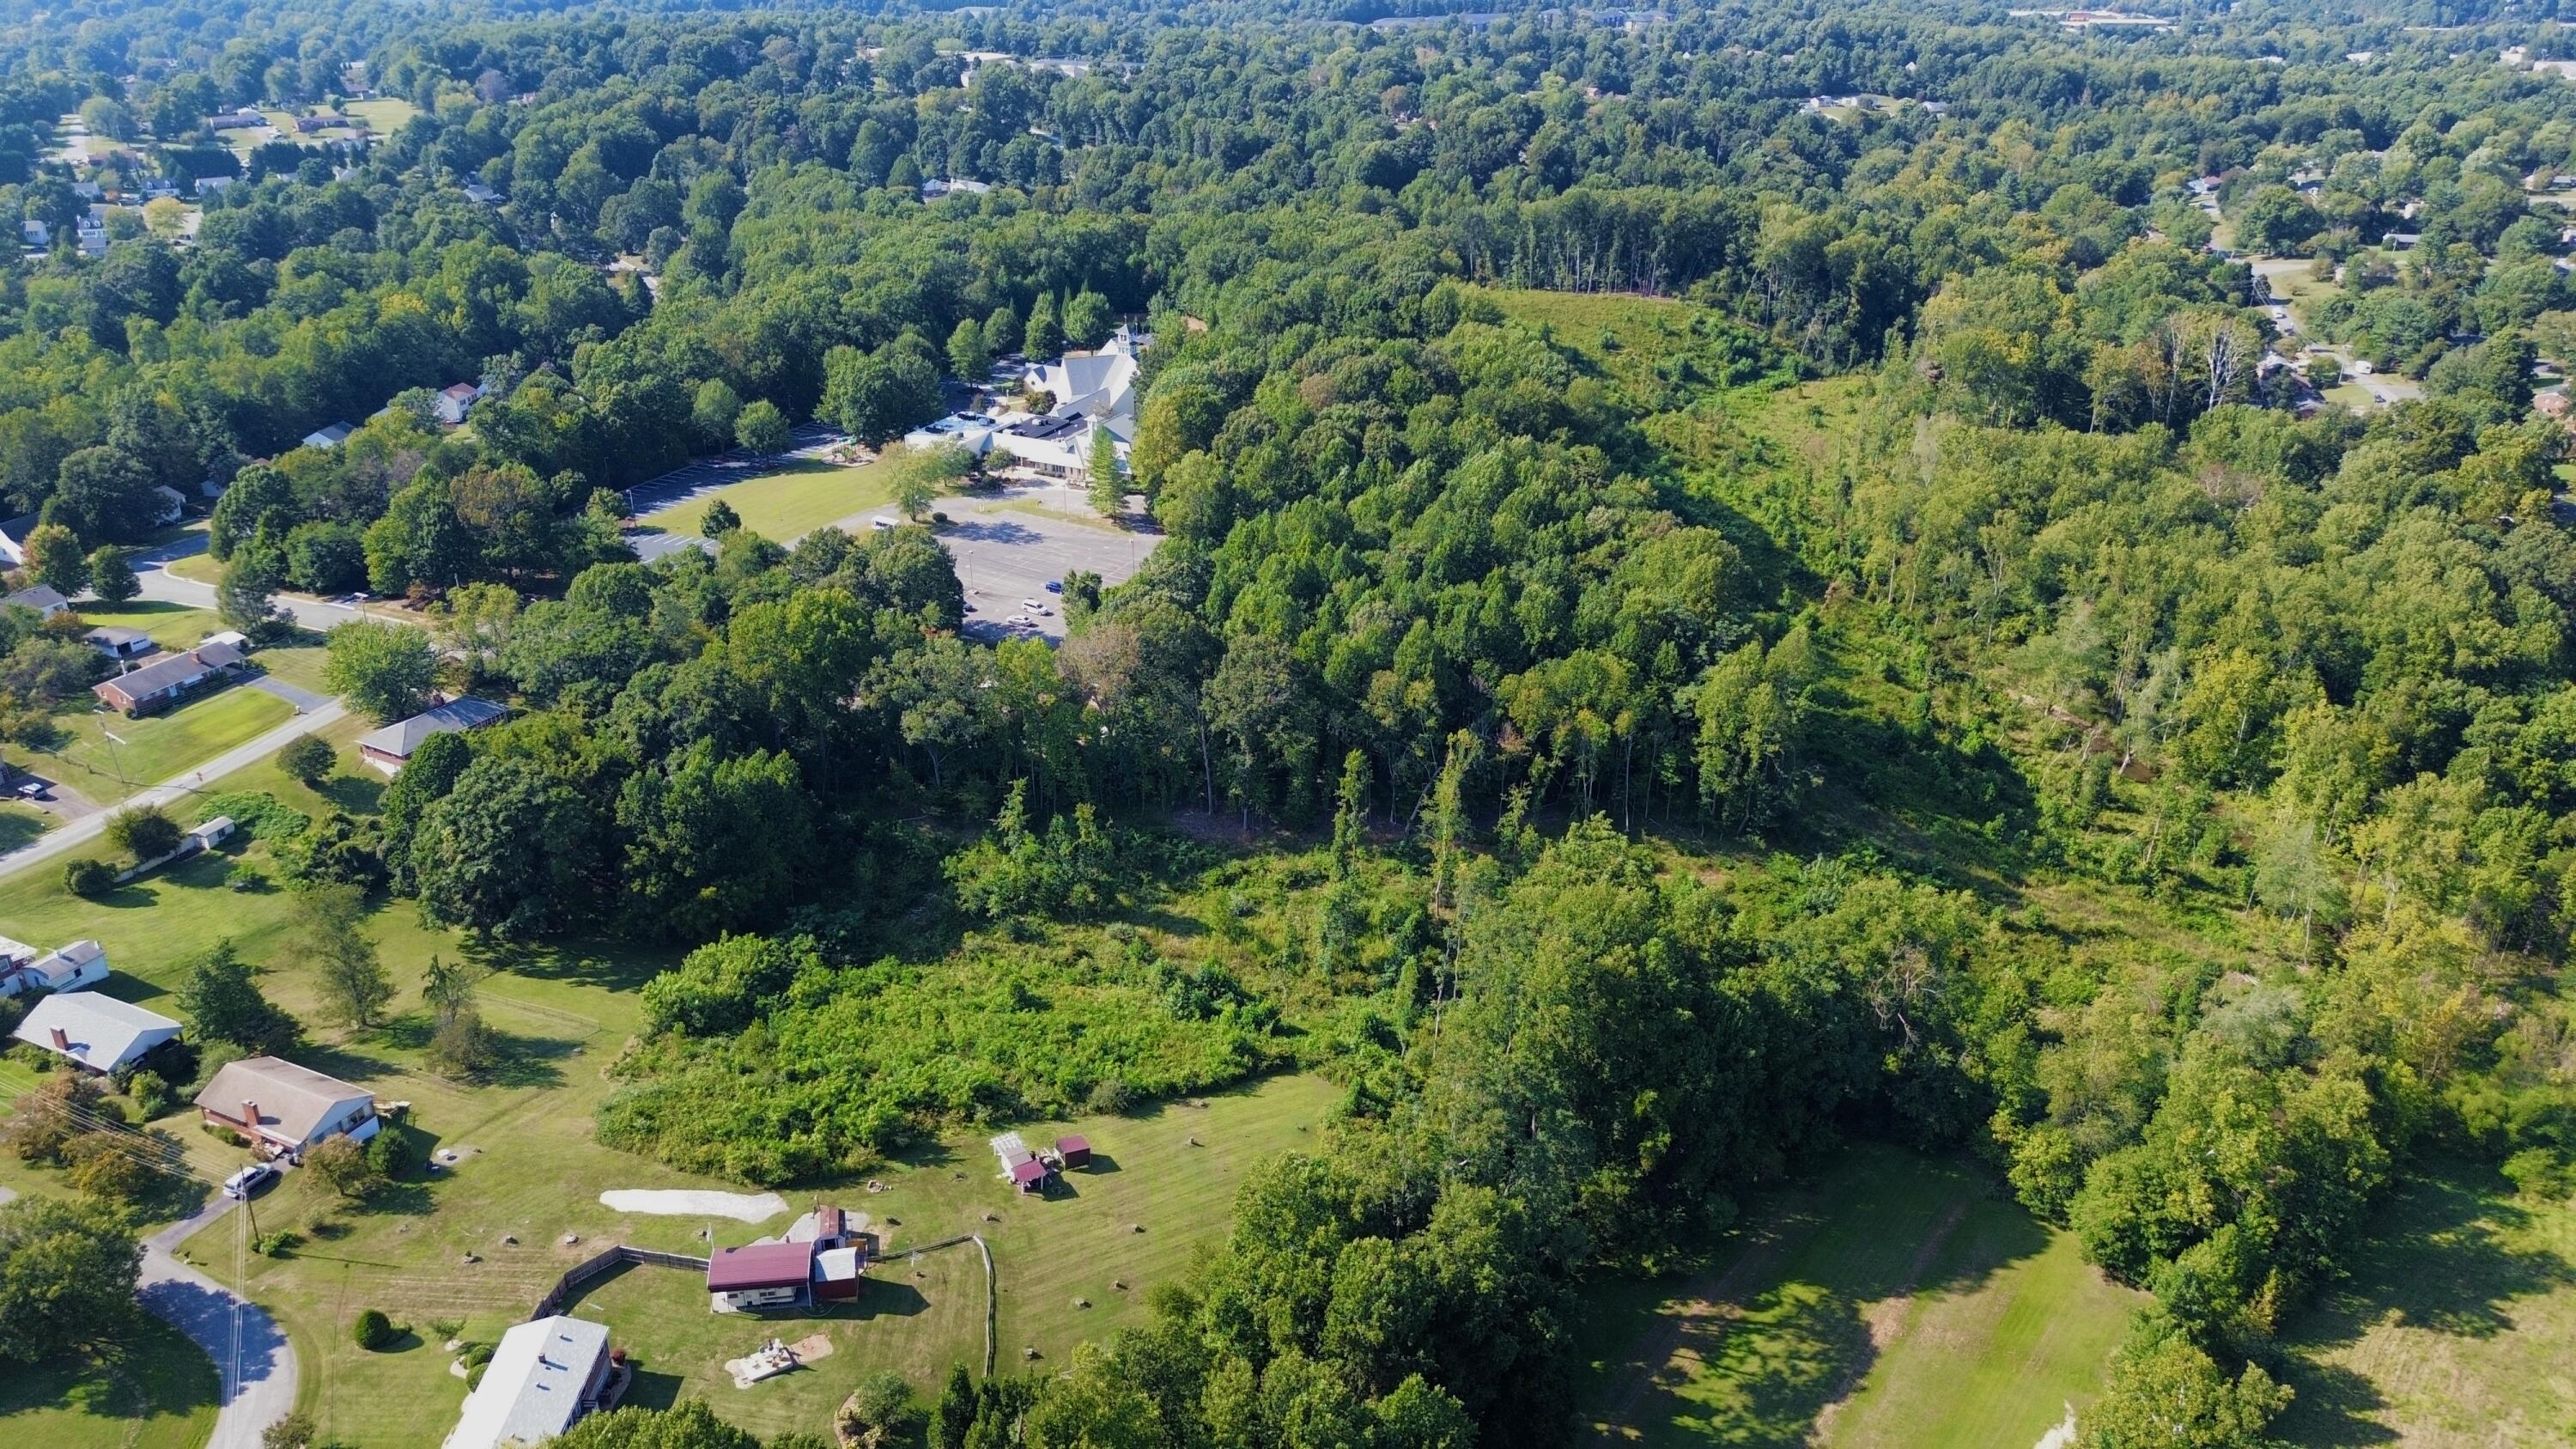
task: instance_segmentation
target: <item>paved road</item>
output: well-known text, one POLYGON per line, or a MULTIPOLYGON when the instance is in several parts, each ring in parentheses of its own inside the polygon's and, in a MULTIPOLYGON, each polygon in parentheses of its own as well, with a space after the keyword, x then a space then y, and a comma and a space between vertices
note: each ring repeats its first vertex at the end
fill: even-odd
MULTIPOLYGON (((168 571, 168 562, 205 552, 206 538, 202 531, 192 531, 174 543, 134 556, 132 562, 138 574, 141 598, 212 610, 218 606, 215 587, 168 571)), ((363 618, 418 623, 417 619, 402 610, 366 610, 343 604, 282 594, 275 601, 289 611, 300 627, 320 633, 363 618)))
MULTIPOLYGON (((173 806, 205 790, 223 776, 266 758, 300 735, 321 730, 346 715, 345 705, 332 701, 292 719, 186 773, 142 791, 117 804, 121 807, 173 806)), ((103 812, 59 826, 27 845, 0 856, 0 875, 55 857, 100 836, 111 813, 103 812)))
POLYGON ((174 1257, 174 1250, 200 1229, 226 1215, 236 1204, 218 1193, 200 1212, 147 1238, 137 1298, 146 1309, 183 1332, 206 1352, 218 1369, 221 1382, 218 1417, 207 1449, 260 1449, 263 1430, 293 1410, 298 1384, 298 1365, 291 1345, 270 1314, 174 1257))

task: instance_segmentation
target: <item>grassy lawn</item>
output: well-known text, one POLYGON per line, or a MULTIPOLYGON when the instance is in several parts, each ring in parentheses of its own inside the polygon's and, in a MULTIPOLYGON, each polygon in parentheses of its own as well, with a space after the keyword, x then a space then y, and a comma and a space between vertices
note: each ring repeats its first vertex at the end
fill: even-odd
MULTIPOLYGON (((108 990, 130 1000, 147 1003, 170 989, 187 961, 221 937, 234 937, 254 962, 274 948, 288 905, 282 892, 240 893, 223 886, 240 853, 226 848, 140 880, 98 901, 82 900, 62 887, 60 861, 46 861, 0 878, 0 929, 17 938, 50 946, 81 937, 98 938, 107 949, 114 972, 108 990)), ((351 742, 370 727, 363 720, 343 719, 320 733, 341 748, 342 773, 316 792, 288 779, 270 759, 207 783, 207 791, 266 790, 297 810, 316 816, 335 805, 358 812, 371 811, 384 782, 372 772, 358 774, 351 742)), ((73 853, 108 859, 113 849, 102 842, 73 853)), ((413 918, 404 910, 379 917, 391 928, 413 918)), ((193 821, 193 812, 180 812, 183 822, 193 821)))
POLYGON ((273 696, 236 683, 156 715, 131 720, 102 709, 59 713, 53 721, 68 737, 44 763, 44 768, 61 771, 63 782, 103 801, 121 797, 120 783, 137 789, 167 780, 292 718, 295 707, 273 696), (105 738, 112 731, 121 744, 105 738))
POLYGON ((199 552, 172 560, 164 566, 167 571, 179 577, 214 586, 220 582, 223 565, 206 552, 199 552))
POLYGON ((2486 1169, 2452 1164, 2399 1191, 2382 1212, 2368 1241, 2352 1256, 2350 1277, 2289 1323, 2282 1339, 2295 1353, 2288 1379, 2299 1395, 2277 1431, 2292 1443, 2314 1446, 2384 1443, 2430 1446, 2537 1446, 2576 1443, 2576 1203, 2519 1200, 2508 1183, 2486 1169))
POLYGON ((50 828, 53 818, 32 807, 15 801, 0 801, 0 853, 14 850, 33 841, 50 828))
POLYGON ((214 1365, 191 1342, 156 1320, 141 1317, 111 1362, 96 1365, 17 1367, 0 1377, 0 1433, 46 1449, 197 1449, 211 1434, 219 1390, 214 1365))
POLYGON ((377 99, 349 101, 339 109, 344 114, 365 119, 378 136, 390 136, 418 113, 416 107, 406 99, 395 97, 383 97, 377 99))
POLYGON ((1820 1179, 1776 1195, 1685 1279, 1612 1282, 1596 1292, 1583 1357, 1589 1362, 1585 1415, 1600 1437, 1659 1446, 1810 1443, 1833 1446, 2029 1446, 2095 1394, 2131 1309, 2144 1299, 2113 1286, 2079 1260, 2071 1237, 2045 1229, 1971 1169, 1880 1146, 1855 1147, 1820 1179))
POLYGON ((613 1342, 637 1360, 639 1377, 626 1402, 659 1409, 685 1398, 705 1399, 723 1417, 765 1438, 791 1430, 827 1431, 834 1412, 863 1376, 889 1366, 905 1373, 925 1400, 956 1358, 979 1370, 986 1290, 980 1254, 968 1243, 872 1271, 858 1302, 822 1314, 769 1317, 711 1313, 701 1274, 659 1267, 631 1267, 597 1287, 572 1311, 580 1317, 608 1324, 613 1342), (792 1373, 738 1391, 722 1367, 724 1361, 746 1355, 773 1335, 792 1343, 815 1333, 829 1337, 833 1351, 792 1373))
POLYGON ((699 534, 706 509, 714 499, 722 498, 739 514, 746 528, 781 543, 888 501, 891 496, 871 465, 844 466, 812 460, 797 460, 778 472, 744 480, 642 518, 639 526, 680 534, 699 534))
POLYGON ((111 626, 137 629, 150 635, 161 648, 174 651, 189 648, 223 628, 217 612, 164 601, 137 599, 117 604, 93 599, 75 606, 78 613, 92 626, 111 626))
POLYGON ((1024 492, 995 501, 990 507, 1046 518, 1108 533, 1124 532, 1117 523, 1089 510, 1078 493, 1070 506, 1057 506, 1066 495, 1051 488, 1039 493, 1024 492))
MULTIPOLYGON (((421 1073, 412 1044, 427 1023, 413 1019, 314 1055, 316 1065, 415 1103, 415 1123, 466 1159, 381 1206, 353 1212, 293 1176, 259 1201, 262 1229, 284 1226, 308 1239, 287 1258, 249 1260, 250 1293, 284 1320, 297 1343, 310 1406, 333 1437, 357 1446, 419 1443, 421 1424, 448 1420, 465 1394, 440 1344, 453 1332, 488 1343, 525 1312, 563 1270, 616 1240, 703 1254, 702 1227, 722 1246, 785 1230, 788 1216, 760 1224, 613 1213, 596 1201, 601 1191, 623 1187, 718 1186, 597 1145, 589 1112, 609 1087, 600 1069, 635 1022, 631 988, 646 973, 602 957, 487 978, 483 1000, 495 1024, 516 1037, 526 1080, 466 1090, 421 1073), (355 1313, 372 1305, 409 1324, 417 1341, 391 1353, 365 1354, 348 1339, 355 1313)), ((788 1196, 839 1201, 884 1223, 894 1249, 980 1229, 992 1244, 999 1282, 1002 1359, 1021 1368, 1027 1346, 1058 1363, 1080 1342, 1141 1318, 1144 1288, 1177 1275, 1226 1229, 1233 1187, 1255 1161, 1298 1143, 1335 1095, 1317 1079, 1287 1076, 1192 1107, 1078 1123, 1113 1162, 1046 1202, 1018 1198, 994 1177, 982 1133, 960 1133, 912 1163, 879 1170, 880 1194, 857 1182, 788 1196)), ((893 1366, 927 1396, 953 1361, 981 1367, 985 1281, 972 1245, 897 1261, 871 1275, 858 1306, 821 1317, 713 1315, 695 1273, 635 1268, 595 1286, 574 1311, 610 1324, 614 1341, 644 1362, 640 1403, 704 1396, 723 1414, 766 1436, 794 1426, 819 1430, 864 1373, 893 1366), (733 1390, 720 1365, 774 1334, 793 1341, 812 1331, 830 1335, 837 1352, 814 1369, 748 1392, 733 1390)), ((221 1223, 186 1248, 220 1278, 233 1276, 232 1226, 221 1223)), ((388 939, 387 956, 426 957, 388 939)))

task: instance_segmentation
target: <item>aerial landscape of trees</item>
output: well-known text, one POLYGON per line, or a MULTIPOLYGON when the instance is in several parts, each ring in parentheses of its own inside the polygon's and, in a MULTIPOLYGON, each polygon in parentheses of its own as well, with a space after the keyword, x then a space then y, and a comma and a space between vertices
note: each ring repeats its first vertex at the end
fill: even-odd
MULTIPOLYGON (((443 942, 417 992, 430 1068, 472 1084, 510 1064, 474 979, 574 942, 649 961, 595 1126, 609 1148, 762 1188, 845 1182, 956 1127, 1114 1111, 1303 1068, 1343 1093, 1330 1130, 1251 1173, 1221 1249, 1134 1326, 1036 1379, 952 1384, 923 1431, 945 1449, 1013 1442, 1437 1449, 1564 1442, 1583 1327, 1602 1281, 1686 1258, 1857 1138, 1963 1159, 2145 1303, 2075 1431, 2086 1446, 2274 1444, 2291 1317, 2337 1280, 2391 1195, 2459 1160, 2557 1204, 2576 1190, 2576 1062, 2561 974, 2576 913, 2576 558, 2562 374, 2576 362, 2576 87, 2551 68, 2576 39, 2501 5, 2268 5, 2110 31, 1992 8, 1752 4, 1632 16, 1283 3, 890 10, 102 3, 0 15, 0 177, 0 209, 54 238, 0 264, 0 495, 31 519, 20 582, 122 603, 173 490, 203 511, 220 618, 266 645, 296 636, 279 594, 375 593, 393 612, 331 632, 315 677, 373 728, 465 687, 512 706, 503 723, 426 740, 382 793, 339 793, 332 741, 305 735, 277 759, 313 818, 264 846, 293 898, 277 930, 195 950, 174 993, 201 1068, 309 1039, 260 979, 280 970, 343 1036, 383 1030, 411 1004, 370 933, 388 911, 443 942), (1098 346, 1124 324, 1152 337, 1130 436, 1093 432, 1076 526, 1140 539, 1132 578, 1063 575, 1061 644, 976 630, 940 499, 995 472, 961 448, 902 442, 1012 360, 1098 346), (629 488, 710 453, 784 462, 813 424, 864 447, 883 526, 768 539, 717 497, 677 547, 638 549, 629 488), (343 105, 362 91, 402 117, 357 144, 224 141, 216 108, 343 105), (132 159, 64 159, 67 115, 132 159), (167 180, 182 222, 126 202, 167 180)), ((0 729, 85 687, 77 635, 0 613, 0 729)), ((122 1264, 132 1221, 44 1203, 0 1208, 0 1293, 60 1242, 122 1264)), ((600 1416, 564 1442, 722 1444, 736 1431, 694 1409, 600 1416)), ((0 1320, 0 1358, 81 1352, 52 1316, 0 1320)), ((182 827, 148 808, 106 827, 137 862, 176 849, 182 827)), ((77 1170, 39 1133, 20 1156, 77 1170)))

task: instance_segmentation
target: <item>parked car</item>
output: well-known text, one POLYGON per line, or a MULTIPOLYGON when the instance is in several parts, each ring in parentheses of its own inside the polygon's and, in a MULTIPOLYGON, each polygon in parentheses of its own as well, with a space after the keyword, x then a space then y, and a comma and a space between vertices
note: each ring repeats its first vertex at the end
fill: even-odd
POLYGON ((278 1175, 277 1169, 268 1163, 255 1163, 241 1169, 226 1179, 223 1185, 224 1196, 238 1200, 246 1200, 256 1188, 278 1175))
POLYGON ((1061 594, 1063 590, 1063 586, 1061 580, 1048 580, 1043 587, 1048 593, 1061 594))
POLYGON ((21 783, 15 787, 14 793, 21 798, 33 800, 44 800, 49 798, 49 788, 41 781, 30 780, 21 783))
POLYGON ((880 516, 871 518, 871 527, 876 530, 893 530, 896 526, 894 520, 880 516))

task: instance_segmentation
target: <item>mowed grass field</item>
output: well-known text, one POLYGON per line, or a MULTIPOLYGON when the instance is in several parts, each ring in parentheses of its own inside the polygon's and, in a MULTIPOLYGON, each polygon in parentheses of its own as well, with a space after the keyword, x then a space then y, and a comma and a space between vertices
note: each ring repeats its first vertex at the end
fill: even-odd
POLYGON ((721 498, 738 513, 746 528, 774 541, 787 542, 807 532, 889 502, 891 494, 876 463, 847 466, 812 460, 797 460, 777 472, 743 480, 638 519, 641 527, 694 536, 702 531, 705 513, 714 500, 721 498))
POLYGON ((1660 1449, 1710 1445, 1943 1446, 2024 1449, 2096 1395, 2138 1295, 2114 1286, 2080 1261, 2071 1237, 2045 1228, 1973 1169, 1874 1144, 1853 1148, 1824 1175, 1753 1206, 1746 1221, 1685 1277, 1610 1283, 1596 1292, 1583 1355, 1589 1362, 1585 1415, 1597 1442, 1629 1442, 1660 1449))
POLYGON ((106 804, 131 791, 165 781, 294 717, 294 705, 238 681, 159 713, 131 719, 104 709, 58 714, 53 721, 67 737, 40 765, 40 771, 60 770, 63 782, 106 804))
MULTIPOLYGON (((790 1429, 820 1430, 862 1376, 888 1367, 902 1373, 926 1402, 953 1363, 982 1372, 986 1286, 981 1256, 970 1242, 914 1255, 906 1247, 978 1232, 993 1254, 998 1301, 997 1368, 1005 1373, 1063 1365, 1075 1347, 1144 1320, 1146 1290, 1177 1278, 1229 1229, 1234 1189, 1257 1163, 1310 1141, 1338 1093, 1319 1078, 1283 1075, 1228 1093, 1118 1116, 1019 1127, 1033 1145, 1079 1130, 1095 1145, 1095 1168, 1069 1174, 1064 1189, 1044 1199, 1019 1196, 1000 1180, 983 1132, 962 1131, 872 1177, 884 1190, 867 1193, 864 1181, 787 1194, 797 1211, 826 1200, 866 1213, 886 1236, 889 1257, 871 1270, 856 1305, 817 1313, 714 1315, 695 1273, 648 1267, 627 1269, 585 1294, 573 1312, 611 1325, 613 1341, 643 1362, 638 1402, 705 1397, 721 1416, 766 1437, 790 1429), (834 1353, 811 1368, 737 1391, 721 1366, 774 1335, 792 1342, 816 1332, 830 1338, 834 1353)), ((698 1253, 698 1219, 630 1219, 639 1236, 698 1253)), ((785 1230, 789 1216, 758 1225, 713 1222, 714 1242, 731 1245, 785 1230)))
MULTIPOLYGON (((53 718, 66 737, 37 763, 40 772, 54 772, 63 783, 107 804, 138 788, 159 783, 251 738, 292 716, 292 705, 236 683, 155 715, 129 720, 102 708, 86 695, 62 707, 53 718), (112 731, 122 744, 104 738, 112 731)), ((91 625, 131 628, 147 632, 164 651, 190 648, 222 627, 216 612, 167 602, 137 599, 119 604, 88 600, 76 610, 91 625)))
POLYGON ((58 1365, 14 1366, 0 1377, 0 1433, 14 1443, 51 1449, 198 1449, 211 1435, 219 1390, 214 1364, 188 1340, 156 1320, 142 1318, 109 1362, 84 1369, 58 1365))
POLYGON ((2291 1321, 2282 1337, 2294 1350, 2294 1368, 2286 1377, 2298 1396, 2277 1432, 2302 1447, 2390 1443, 2437 1449, 2499 1449, 2576 1443, 2576 1203, 2519 1199, 2508 1182, 2486 1168, 2449 1163, 2395 1193, 2350 1261, 2351 1274, 2291 1321))

